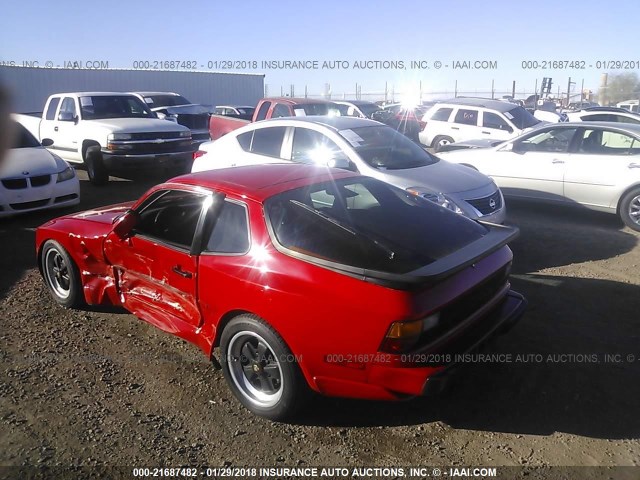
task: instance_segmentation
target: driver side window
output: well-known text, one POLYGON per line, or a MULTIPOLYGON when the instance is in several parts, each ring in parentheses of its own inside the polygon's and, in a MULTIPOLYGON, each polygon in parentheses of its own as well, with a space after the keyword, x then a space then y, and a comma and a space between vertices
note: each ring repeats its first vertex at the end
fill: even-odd
POLYGON ((516 150, 526 152, 530 151, 539 152, 565 153, 567 152, 577 129, 575 128, 562 128, 558 129, 547 130, 529 137, 523 140, 516 145, 516 150))
POLYGON ((208 196, 179 190, 169 190, 160 193, 139 212, 140 219, 134 230, 135 234, 149 237, 177 247, 187 249, 191 248, 202 209, 203 203, 208 196))
POLYGON ((330 161, 341 160, 348 161, 347 157, 336 143, 323 134, 319 132, 306 128, 296 127, 294 131, 293 142, 293 146, 291 156, 291 160, 295 162, 316 165, 328 165, 330 161))

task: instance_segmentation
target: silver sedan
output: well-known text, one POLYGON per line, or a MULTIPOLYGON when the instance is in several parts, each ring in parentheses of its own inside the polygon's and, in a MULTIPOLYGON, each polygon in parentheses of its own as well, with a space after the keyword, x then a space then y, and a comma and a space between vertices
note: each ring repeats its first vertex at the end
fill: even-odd
POLYGON ((430 154, 418 145, 384 124, 366 119, 347 117, 314 117, 282 118, 254 123, 234 131, 215 141, 202 144, 195 156, 192 172, 260 163, 271 163, 287 161, 325 165, 353 170, 365 175, 376 178, 431 200, 446 208, 474 219, 503 224, 506 216, 506 210, 501 192, 490 178, 472 169, 448 163, 430 154))

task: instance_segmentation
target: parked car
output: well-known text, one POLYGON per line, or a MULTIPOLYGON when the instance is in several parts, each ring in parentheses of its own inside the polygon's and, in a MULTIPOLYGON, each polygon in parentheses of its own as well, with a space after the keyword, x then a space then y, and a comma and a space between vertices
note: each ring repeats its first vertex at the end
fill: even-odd
POLYGON ((399 103, 385 105, 382 110, 374 113, 371 117, 374 120, 382 122, 406 136, 415 142, 420 144, 419 134, 424 126, 422 118, 429 107, 415 106, 409 106, 399 103))
POLYGON ((42 143, 46 139, 47 147, 69 163, 86 165, 89 180, 95 185, 107 184, 111 172, 130 170, 168 168, 185 171, 191 165, 193 150, 190 130, 184 126, 158 119, 145 103, 133 94, 105 92, 76 92, 50 95, 46 103, 44 112, 21 115, 16 115, 15 119, 23 125, 42 143))
POLYGON ((52 208, 58 208, 76 205, 80 202, 80 191, 79 182, 74 169, 58 156, 48 151, 26 128, 12 119, 10 126, 12 135, 8 150, 0 168, 0 218, 20 213, 52 208))
POLYGON ((528 199, 575 205, 619 215, 625 224, 636 231, 640 231, 640 125, 597 122, 578 122, 547 125, 491 148, 458 150, 441 154, 447 161, 468 165, 493 178, 505 195, 528 199))
POLYGON ((342 116, 348 116, 362 118, 373 118, 374 114, 383 110, 380 106, 372 102, 360 100, 335 100, 334 102, 342 116))
POLYGON ((617 103, 616 107, 624 109, 634 113, 640 113, 639 106, 640 101, 637 99, 633 100, 629 100, 617 103))
POLYGON ((607 107, 597 107, 575 112, 569 112, 567 115, 570 121, 598 121, 622 123, 640 124, 640 115, 635 113, 630 112, 623 109, 607 107))
POLYGON ((217 115, 229 116, 246 120, 251 120, 255 111, 255 107, 250 106, 232 105, 219 105, 221 106, 216 106, 213 113, 217 115))
POLYGON ((158 115, 158 118, 173 121, 190 129, 193 143, 197 146, 200 143, 210 140, 210 136, 208 130, 210 113, 211 115, 213 108, 198 104, 194 104, 181 95, 171 92, 131 92, 146 103, 149 108, 158 115))
POLYGON ((336 105, 332 102, 323 100, 304 98, 282 97, 277 97, 273 98, 265 98, 260 100, 253 114, 252 120, 245 120, 228 116, 216 115, 211 116, 209 127, 211 139, 215 140, 229 133, 250 123, 267 119, 284 117, 297 116, 338 115, 340 114, 336 105))
POLYGON ((572 111, 581 110, 586 108, 595 107, 599 107, 599 104, 595 102, 589 101, 582 101, 580 102, 572 102, 568 104, 567 109, 567 110, 572 111))
POLYGON ((541 120, 537 119, 521 106, 497 100, 462 97, 438 103, 428 110, 422 119, 425 125, 419 135, 421 143, 431 147, 438 151, 442 146, 450 143, 482 138, 505 140, 516 136, 539 124, 541 120))
POLYGON ((119 305, 156 327, 194 343, 215 363, 214 348, 218 348, 224 376, 235 397, 252 412, 273 419, 284 419, 304 404, 309 390, 326 395, 382 400, 397 400, 428 391, 458 354, 471 350, 489 336, 512 327, 524 310, 526 299, 511 290, 508 277, 513 255, 506 244, 518 234, 515 228, 474 222, 383 182, 350 172, 303 165, 290 164, 253 166, 179 177, 151 189, 138 202, 95 209, 50 221, 36 230, 37 260, 45 282, 55 301, 64 306, 119 305))
POLYGON ((349 117, 297 117, 293 118, 271 120, 249 125, 235 131, 216 141, 203 144, 193 165, 192 172, 252 164, 288 161, 326 165, 355 170, 362 174, 382 180, 438 203, 444 207, 472 218, 477 218, 496 223, 502 223, 507 215, 501 192, 490 179, 483 175, 465 168, 442 161, 390 127, 371 120, 349 117))

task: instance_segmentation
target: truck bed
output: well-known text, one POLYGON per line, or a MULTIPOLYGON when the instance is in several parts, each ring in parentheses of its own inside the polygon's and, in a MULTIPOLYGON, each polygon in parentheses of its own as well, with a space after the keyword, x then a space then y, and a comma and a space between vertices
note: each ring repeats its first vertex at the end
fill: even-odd
POLYGON ((251 123, 251 121, 233 117, 221 115, 211 115, 209 122, 209 132, 212 140, 215 140, 234 130, 235 130, 251 123))

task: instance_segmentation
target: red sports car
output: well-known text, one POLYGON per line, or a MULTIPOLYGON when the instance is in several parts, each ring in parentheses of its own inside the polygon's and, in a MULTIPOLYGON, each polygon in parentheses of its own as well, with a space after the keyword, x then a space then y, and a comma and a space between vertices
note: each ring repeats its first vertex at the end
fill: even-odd
POLYGON ((506 245, 517 233, 516 229, 469 220, 420 197, 377 180, 345 171, 298 164, 271 164, 212 171, 175 178, 148 191, 139 201, 68 215, 46 223, 36 231, 37 256, 42 275, 56 302, 67 307, 89 305, 120 305, 148 323, 196 344, 217 365, 214 349, 219 346, 220 363, 233 394, 253 413, 280 420, 294 413, 312 390, 326 395, 390 400, 423 394, 460 353, 467 352, 491 334, 508 328, 520 317, 526 302, 522 296, 510 290, 508 276, 513 254, 506 245))

